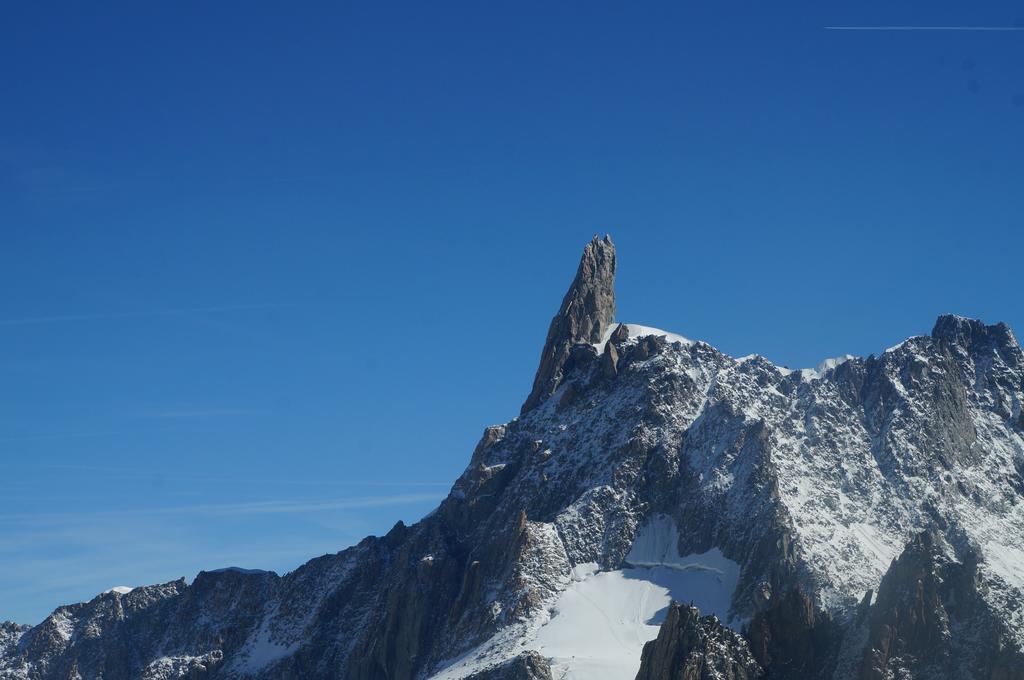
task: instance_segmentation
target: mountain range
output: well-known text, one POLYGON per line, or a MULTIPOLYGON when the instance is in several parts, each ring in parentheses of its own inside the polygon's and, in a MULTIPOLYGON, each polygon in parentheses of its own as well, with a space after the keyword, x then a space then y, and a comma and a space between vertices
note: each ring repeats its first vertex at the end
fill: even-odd
POLYGON ((233 569, 200 572, 194 579, 105 592, 86 602, 59 607, 39 625, 0 624, 0 678, 8 680, 311 678, 358 680, 566 680, 929 679, 1024 680, 1024 353, 1008 326, 941 315, 929 334, 907 339, 875 356, 826 360, 817 369, 789 370, 757 355, 733 359, 710 345, 653 328, 615 322, 616 250, 609 237, 595 238, 585 247, 577 272, 549 328, 535 380, 518 418, 486 428, 465 469, 441 504, 422 520, 306 563, 289 574, 233 569))

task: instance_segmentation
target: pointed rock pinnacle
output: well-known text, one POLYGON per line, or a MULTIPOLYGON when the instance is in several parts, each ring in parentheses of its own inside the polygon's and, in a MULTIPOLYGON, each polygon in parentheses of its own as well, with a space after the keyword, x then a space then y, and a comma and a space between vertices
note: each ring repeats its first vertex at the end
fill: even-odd
POLYGON ((525 414, 555 392, 562 380, 564 365, 569 356, 572 346, 578 343, 599 343, 615 316, 614 282, 616 267, 615 248, 609 236, 600 239, 596 234, 584 249, 576 276, 550 326, 531 393, 520 411, 525 414))

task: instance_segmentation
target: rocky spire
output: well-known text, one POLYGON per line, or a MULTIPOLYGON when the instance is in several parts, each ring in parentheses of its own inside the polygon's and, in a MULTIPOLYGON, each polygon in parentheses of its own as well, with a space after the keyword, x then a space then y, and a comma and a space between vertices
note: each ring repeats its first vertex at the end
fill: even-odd
POLYGON ((614 245, 607 234, 602 240, 596 235, 585 248, 574 280, 563 300, 560 309, 551 322, 532 390, 522 408, 521 413, 529 411, 553 393, 560 384, 564 365, 574 344, 599 342, 614 319, 615 309, 614 281, 616 268, 616 257, 614 245))

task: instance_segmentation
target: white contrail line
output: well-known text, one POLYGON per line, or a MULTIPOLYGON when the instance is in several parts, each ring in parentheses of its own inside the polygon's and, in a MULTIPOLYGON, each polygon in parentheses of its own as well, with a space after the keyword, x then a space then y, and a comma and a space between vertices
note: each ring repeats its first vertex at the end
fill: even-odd
POLYGON ((978 31, 1001 32, 1011 32, 1024 31, 1024 26, 824 26, 825 30, 844 31, 978 31))

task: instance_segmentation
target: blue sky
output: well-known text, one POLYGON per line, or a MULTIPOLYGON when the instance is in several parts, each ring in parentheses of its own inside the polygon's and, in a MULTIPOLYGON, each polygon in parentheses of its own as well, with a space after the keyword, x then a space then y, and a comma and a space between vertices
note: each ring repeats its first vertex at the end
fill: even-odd
POLYGON ((1024 328, 1020 279, 1024 213, 1024 32, 829 31, 832 25, 1024 26, 1024 10, 1016 3, 601 3, 310 3, 299 9, 258 3, 12 3, 0 23, 0 58, 8 75, 0 85, 0 425, 0 617, 34 624, 56 605, 89 598, 104 588, 161 581, 227 565, 284 570, 430 511, 462 469, 484 426, 513 418, 530 385, 548 322, 571 279, 581 247, 595 232, 611 232, 619 249, 619 317, 706 340, 734 356, 757 352, 792 368, 844 353, 867 355, 930 329, 936 315, 949 311, 1024 328))

